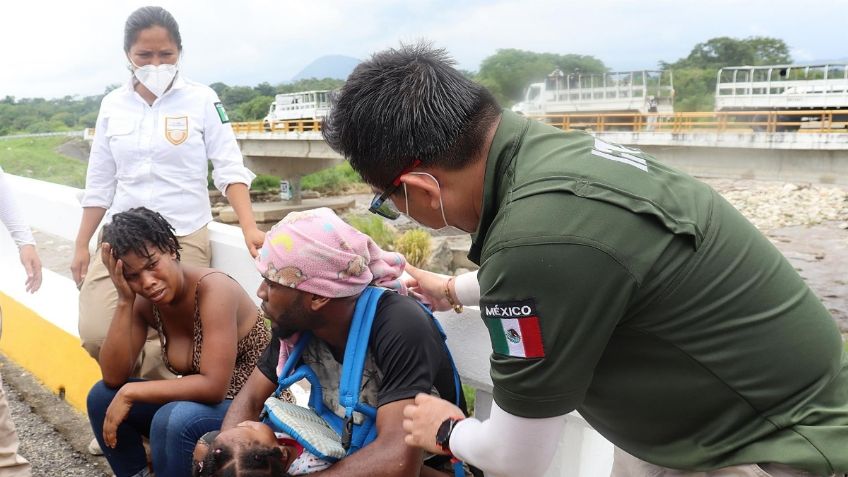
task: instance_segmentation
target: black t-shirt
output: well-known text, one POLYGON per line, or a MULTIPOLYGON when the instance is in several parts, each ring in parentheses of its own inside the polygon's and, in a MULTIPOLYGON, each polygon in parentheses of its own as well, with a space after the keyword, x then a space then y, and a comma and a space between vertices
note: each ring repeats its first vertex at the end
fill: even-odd
MULTIPOLYGON (((454 402, 456 396, 453 372, 443 339, 431 317, 414 299, 391 292, 384 292, 377 306, 369 342, 369 347, 376 365, 384 375, 377 395, 378 407, 395 401, 412 398, 419 393, 430 393, 434 385, 442 399, 454 402)), ((276 368, 278 362, 280 342, 275 337, 256 365, 261 372, 276 385, 278 379, 276 368)), ((460 407, 466 412, 463 396, 460 407)))

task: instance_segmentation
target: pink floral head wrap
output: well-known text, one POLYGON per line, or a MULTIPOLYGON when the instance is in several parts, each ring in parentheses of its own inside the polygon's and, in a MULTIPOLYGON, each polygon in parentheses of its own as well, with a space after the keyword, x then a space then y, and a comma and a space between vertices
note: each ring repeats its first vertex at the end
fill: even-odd
POLYGON ((371 238, 344 222, 330 208, 320 208, 299 212, 291 212, 266 234, 265 241, 256 260, 257 269, 264 278, 288 287, 330 298, 354 296, 360 293, 370 284, 393 289, 403 294, 407 293, 405 285, 398 279, 402 273, 406 262, 402 254, 383 251, 371 238))

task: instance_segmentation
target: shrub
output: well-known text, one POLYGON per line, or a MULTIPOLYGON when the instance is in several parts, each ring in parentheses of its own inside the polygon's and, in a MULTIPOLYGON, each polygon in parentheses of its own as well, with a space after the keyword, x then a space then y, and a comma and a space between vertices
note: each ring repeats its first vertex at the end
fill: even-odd
POLYGON ((362 183, 361 177, 352 169, 349 163, 346 161, 331 168, 322 170, 315 173, 304 176, 301 180, 301 188, 304 190, 308 189, 317 191, 326 194, 337 194, 342 192, 354 185, 362 183))
POLYGON ((278 191, 280 186, 280 181, 279 177, 270 175, 258 174, 251 184, 251 190, 259 192, 263 192, 278 191))
POLYGON ((377 216, 371 216, 367 217, 350 215, 346 219, 349 224, 361 232, 369 236, 382 248, 389 250, 393 249, 395 238, 395 234, 391 228, 387 226, 383 219, 377 216))
POLYGON ((421 229, 414 229, 404 232, 395 242, 396 251, 397 251, 405 256, 408 263, 416 267, 421 267, 425 265, 429 259, 431 248, 431 237, 427 232, 421 229))

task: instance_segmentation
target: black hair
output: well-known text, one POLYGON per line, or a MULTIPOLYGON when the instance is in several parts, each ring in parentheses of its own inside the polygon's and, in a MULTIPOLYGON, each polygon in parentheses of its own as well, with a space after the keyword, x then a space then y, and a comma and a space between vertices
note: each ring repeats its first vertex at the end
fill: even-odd
POLYGON ((460 169, 471 163, 482 148, 488 128, 501 112, 498 103, 486 88, 468 78, 453 67, 454 63, 445 50, 433 48, 429 43, 419 42, 413 45, 406 45, 376 53, 368 60, 358 65, 337 94, 322 128, 323 135, 329 146, 346 157, 366 182, 380 188, 386 188, 399 173, 417 159, 425 166, 434 166, 452 170, 460 169))
POLYGON ((214 448, 210 450, 202 461, 194 465, 192 477, 290 477, 283 465, 283 454, 280 448, 275 446, 264 446, 255 444, 235 449, 231 446, 215 444, 214 448))
POLYGON ((148 245, 156 246, 162 252, 175 254, 178 261, 180 258, 180 246, 178 240, 174 234, 174 229, 161 214, 150 210, 144 207, 138 207, 114 215, 111 222, 103 227, 103 234, 102 241, 111 244, 113 258, 119 258, 131 251, 136 253, 140 257, 150 258, 148 245))
POLYGON ((176 45, 178 50, 182 52, 182 43, 178 25, 174 17, 168 11, 161 7, 155 6, 146 6, 136 10, 128 17, 125 25, 124 42, 124 49, 125 53, 129 53, 130 49, 137 39, 140 31, 156 26, 165 28, 176 45))

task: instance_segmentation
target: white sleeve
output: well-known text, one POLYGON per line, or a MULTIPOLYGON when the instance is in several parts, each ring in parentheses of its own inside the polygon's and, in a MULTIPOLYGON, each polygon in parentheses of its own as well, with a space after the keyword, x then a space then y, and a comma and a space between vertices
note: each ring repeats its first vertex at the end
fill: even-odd
POLYGON ((460 304, 468 306, 473 306, 479 304, 480 296, 480 288, 477 279, 477 270, 459 275, 454 279, 454 292, 460 304))
POLYGON ((95 127, 95 134, 92 145, 87 168, 86 183, 84 194, 80 202, 83 207, 99 207, 107 209, 111 206, 115 193, 117 181, 117 167, 109 145, 107 134, 108 128, 108 116, 105 112, 108 107, 102 103, 95 127))
POLYGON ((224 122, 216 106, 220 101, 216 93, 210 89, 204 108, 204 140, 207 157, 212 163, 213 167, 212 177, 216 188, 226 195, 227 185, 235 183, 244 183, 249 187, 256 176, 244 166, 243 159, 231 126, 228 121, 224 122))
POLYGON ((25 245, 35 245, 35 241, 30 229, 19 212, 14 196, 8 183, 6 182, 2 168, 0 168, 0 220, 6 227, 19 248, 25 245))
POLYGON ((450 450, 457 458, 484 471, 487 477, 510 477, 515 476, 530 477, 541 476, 548 469, 557 449, 565 424, 565 416, 535 419, 514 416, 501 409, 497 404, 493 402, 490 419, 483 421, 472 418, 466 418, 457 424, 450 437, 450 450))

